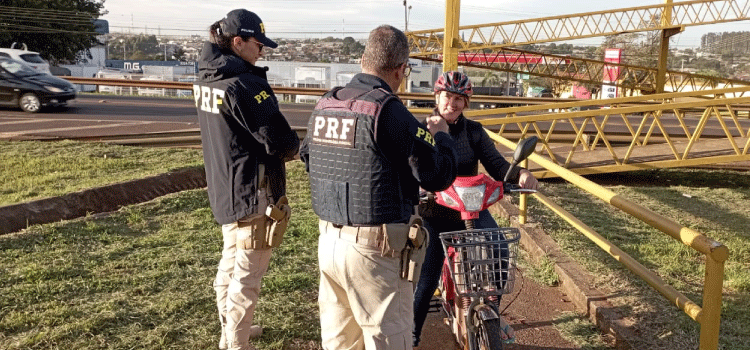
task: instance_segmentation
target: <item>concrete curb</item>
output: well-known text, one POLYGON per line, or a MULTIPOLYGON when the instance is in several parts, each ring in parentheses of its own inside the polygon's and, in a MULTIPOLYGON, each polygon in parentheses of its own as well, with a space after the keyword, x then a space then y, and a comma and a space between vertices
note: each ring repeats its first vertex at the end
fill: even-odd
POLYGON ((502 200, 490 208, 492 214, 508 219, 513 227, 518 227, 521 233, 521 246, 535 259, 546 256, 555 263, 555 269, 560 279, 560 286, 571 299, 578 310, 587 315, 594 324, 604 333, 612 335, 615 339, 615 345, 617 349, 626 350, 636 349, 637 332, 630 321, 618 312, 617 308, 608 302, 607 295, 596 289, 590 282, 594 279, 583 267, 567 255, 552 238, 548 236, 538 224, 527 224, 521 225, 518 221, 519 210, 517 206, 506 200, 502 200))
POLYGON ((89 189, 60 196, 23 203, 0 207, 0 234, 5 234, 20 231, 31 225, 40 224, 72 219, 92 214, 115 211, 124 206, 145 202, 167 194, 186 190, 206 187, 205 171, 203 167, 183 169, 150 177, 89 189))

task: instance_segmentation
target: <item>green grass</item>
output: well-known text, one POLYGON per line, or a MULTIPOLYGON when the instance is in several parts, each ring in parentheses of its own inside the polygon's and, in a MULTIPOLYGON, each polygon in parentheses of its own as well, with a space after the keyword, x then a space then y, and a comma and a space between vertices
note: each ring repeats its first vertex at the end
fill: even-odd
MULTIPOLYGON (((0 275, 5 277, 0 290, 0 349, 214 349, 218 343, 219 327, 212 284, 221 250, 221 232, 210 211, 205 190, 194 190, 171 195, 140 205, 130 206, 108 216, 86 218, 63 223, 35 226, 22 233, 0 237, 0 275)), ((265 328, 263 337, 255 344, 261 349, 317 349, 319 344, 318 316, 316 302, 318 278, 317 265, 317 220, 311 211, 306 176, 299 161, 290 165, 290 199, 294 214, 283 245, 274 251, 269 272, 264 278, 256 319, 265 328)))
POLYGON ((555 321, 555 328, 569 341, 584 350, 599 350, 610 349, 611 347, 603 341, 600 333, 594 324, 589 321, 586 317, 573 313, 566 312, 560 315, 555 321))
POLYGON ((54 142, 4 142, 0 144, 0 206, 18 203, 48 197, 61 195, 89 188, 155 175, 181 168, 203 166, 201 149, 145 148, 68 141, 54 142))
MULTIPOLYGON (((730 251, 730 257, 725 266, 724 292, 720 341, 720 349, 750 349, 750 296, 750 198, 750 177, 744 172, 673 169, 662 169, 619 174, 600 175, 599 179, 611 184, 606 187, 657 213, 704 234, 726 245, 730 251)), ((610 299, 644 331, 642 347, 652 349, 694 348, 698 342, 698 324, 587 239, 580 233, 539 203, 531 200, 530 216, 533 221, 541 222, 545 231, 555 239, 567 253, 583 264, 597 279, 596 283, 612 293, 610 299)), ((703 256, 663 233, 603 203, 598 199, 566 183, 552 181, 544 183, 542 192, 647 267, 655 271, 668 283, 697 303, 702 305, 702 288, 705 270, 703 256)))
POLYGON ((519 250, 520 258, 520 266, 523 270, 525 276, 532 279, 538 283, 545 286, 556 286, 560 280, 554 268, 555 264, 548 256, 537 257, 536 259, 531 259, 526 251, 522 250, 519 250))

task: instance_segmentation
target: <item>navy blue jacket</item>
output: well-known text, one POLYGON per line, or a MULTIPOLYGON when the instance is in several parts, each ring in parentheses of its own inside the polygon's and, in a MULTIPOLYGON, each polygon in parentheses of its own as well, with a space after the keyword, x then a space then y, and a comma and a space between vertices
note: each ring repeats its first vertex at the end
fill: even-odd
POLYGON ((285 161, 291 160, 298 151, 299 139, 279 110, 278 102, 266 79, 266 68, 257 67, 226 50, 221 50, 214 44, 205 42, 198 64, 200 80, 194 84, 194 93, 200 126, 209 197, 212 210, 218 224, 227 224, 265 209, 257 208, 258 166, 265 163, 265 173, 270 181, 274 200, 278 200, 286 191, 285 161))

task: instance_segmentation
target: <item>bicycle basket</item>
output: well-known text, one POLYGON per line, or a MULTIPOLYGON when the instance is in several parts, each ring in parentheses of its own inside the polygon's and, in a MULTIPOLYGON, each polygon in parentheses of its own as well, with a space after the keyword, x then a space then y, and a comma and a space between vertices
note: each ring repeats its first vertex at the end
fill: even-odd
POLYGON ((495 228, 493 229, 480 229, 456 231, 441 233, 440 238, 445 249, 449 269, 454 281, 457 293, 461 296, 477 297, 506 294, 512 291, 515 278, 516 263, 520 233, 517 228, 495 228))

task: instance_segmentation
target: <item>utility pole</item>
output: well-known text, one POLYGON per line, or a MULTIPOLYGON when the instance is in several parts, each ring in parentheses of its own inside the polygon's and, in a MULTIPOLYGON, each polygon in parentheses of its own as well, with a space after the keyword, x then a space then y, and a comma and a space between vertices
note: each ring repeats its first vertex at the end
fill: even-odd
POLYGON ((408 30, 408 17, 410 9, 412 8, 410 4, 407 8, 407 0, 405 0, 403 1, 405 20, 405 27, 404 32, 407 32, 408 30))

